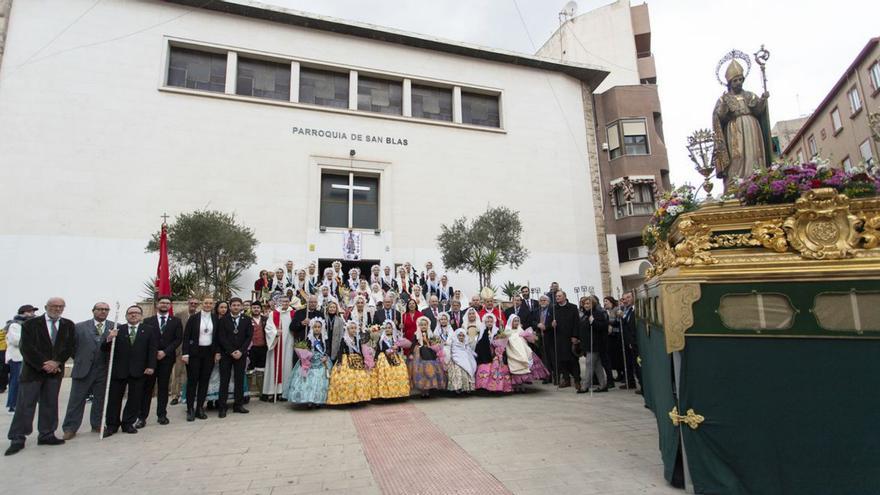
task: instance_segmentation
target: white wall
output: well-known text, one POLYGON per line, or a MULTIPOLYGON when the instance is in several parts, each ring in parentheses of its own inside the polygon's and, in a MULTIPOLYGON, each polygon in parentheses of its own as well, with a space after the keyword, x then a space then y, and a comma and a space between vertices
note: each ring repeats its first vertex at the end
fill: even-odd
MULTIPOLYGON (((199 10, 182 16, 186 9, 161 2, 103 1, 41 52, 36 53, 93 2, 86 0, 14 2, 7 45, 0 73, 0 192, 5 208, 0 233, 4 280, 0 293, 0 314, 9 315, 22 303, 41 305, 51 295, 67 297, 69 317, 83 320, 95 299, 130 301, 142 295, 142 282, 154 274, 157 255, 143 253, 150 234, 158 229, 163 211, 172 216, 204 207, 231 212, 256 231, 259 265, 241 281, 247 289, 259 269, 277 266, 290 257, 300 266, 315 258, 341 256, 339 232, 318 233, 317 183, 320 164, 346 162, 350 148, 364 164, 379 163, 383 168, 381 236, 365 231, 364 258, 380 258, 383 264, 410 260, 420 268, 428 258, 439 264, 435 241, 441 223, 481 213, 488 205, 505 205, 521 211, 525 245, 533 254, 517 272, 503 271, 494 277, 498 284, 509 279, 543 285, 557 279, 565 288, 578 284, 601 286, 579 82, 560 74, 347 37, 199 10), (504 134, 160 91, 167 36, 375 70, 502 90, 504 134), (408 138, 409 146, 356 143, 292 135, 292 125, 408 138)), ((469 292, 476 288, 476 276, 451 273, 453 284, 469 292)))
POLYGON ((629 0, 617 0, 617 1, 577 16, 561 26, 538 51, 536 55, 599 66, 611 72, 594 92, 600 93, 618 85, 638 85, 639 79, 635 42, 629 0))

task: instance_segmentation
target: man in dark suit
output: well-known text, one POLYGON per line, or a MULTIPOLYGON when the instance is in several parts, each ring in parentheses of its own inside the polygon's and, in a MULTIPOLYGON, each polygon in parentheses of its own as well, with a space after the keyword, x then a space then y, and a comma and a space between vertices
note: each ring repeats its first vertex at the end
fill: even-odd
POLYGON ((143 325, 152 328, 158 337, 158 345, 156 369, 154 375, 147 375, 145 379, 144 392, 136 428, 144 428, 149 415, 154 386, 158 384, 156 397, 157 401, 156 411, 158 424, 166 426, 169 422, 167 415, 167 409, 170 379, 175 362, 177 348, 181 345, 183 337, 183 325, 180 319, 170 314, 172 302, 170 296, 158 296, 156 303, 157 314, 144 320, 143 325))
MULTIPOLYGON (((558 365, 555 353, 555 335, 552 328, 553 314, 553 310, 550 304, 550 300, 548 296, 542 295, 539 300, 539 305, 535 312, 535 331, 541 336, 542 358, 546 367, 550 370, 553 384, 558 383, 558 375, 556 371, 558 365)), ((552 381, 544 378, 543 383, 546 384, 552 381)))
POLYGON ((145 377, 154 374, 157 365, 158 339, 157 329, 142 324, 142 310, 138 305, 132 305, 126 309, 126 324, 121 325, 116 329, 107 328, 102 348, 109 358, 114 340, 116 341, 110 372, 110 383, 107 407, 106 427, 104 437, 109 437, 121 429, 126 433, 137 433, 135 425, 141 410, 145 377), (122 399, 127 389, 127 397, 125 407, 122 411, 122 399))
POLYGON ((451 306, 448 312, 450 316, 450 325, 455 329, 461 328, 464 321, 464 313, 461 309, 461 302, 458 300, 452 300, 451 306))
POLYGON ((439 315, 442 311, 439 306, 439 301, 438 296, 432 294, 429 298, 429 303, 427 308, 422 311, 423 316, 427 317, 431 322, 431 329, 434 329, 437 325, 437 320, 439 315))
POLYGON ((85 405, 89 396, 93 397, 90 409, 90 421, 92 432, 99 432, 101 427, 107 368, 107 363, 101 348, 105 329, 113 327, 114 323, 107 319, 111 307, 105 302, 96 302, 93 307, 93 318, 76 324, 75 329, 75 349, 73 369, 71 375, 72 381, 66 414, 62 426, 64 441, 74 438, 82 422, 85 405))
POLYGON ((13 455, 24 448, 26 437, 33 431, 33 418, 39 403, 38 432, 38 445, 59 445, 65 442, 54 435, 58 425, 58 396, 63 375, 64 364, 74 352, 75 340, 75 326, 72 321, 61 317, 65 307, 65 301, 57 296, 48 300, 45 307, 46 312, 43 316, 33 318, 23 323, 21 336, 19 345, 23 363, 19 384, 17 405, 9 430, 8 437, 11 443, 4 455, 13 455))
POLYGON ((397 310, 393 308, 393 303, 392 298, 387 294, 383 299, 383 304, 381 308, 377 308, 373 316, 373 324, 380 325, 387 319, 391 319, 395 324, 397 328, 400 328, 401 315, 397 310))
POLYGON ((526 329, 533 326, 532 314, 527 307, 523 303, 523 298, 518 294, 514 296, 513 305, 505 311, 505 315, 508 321, 510 317, 515 314, 520 317, 521 328, 526 329))
POLYGON ((253 321, 242 313, 243 305, 241 298, 233 297, 229 303, 229 313, 219 321, 218 345, 220 349, 221 357, 219 365, 220 383, 218 402, 218 417, 223 418, 227 415, 227 404, 230 374, 234 374, 234 398, 233 413, 249 413, 244 407, 244 387, 246 356, 253 334, 253 321))
POLYGON ((637 331, 635 315, 633 304, 634 300, 632 292, 626 292, 621 297, 621 305, 624 307, 621 322, 625 351, 625 367, 626 375, 629 380, 625 388, 631 389, 636 388, 637 394, 641 394, 641 389, 636 387, 636 379, 640 387, 642 383, 641 374, 641 369, 638 363, 638 359, 639 351, 637 339, 637 331))
POLYGON ((520 289, 520 294, 522 298, 524 304, 528 309, 532 316, 532 322, 538 321, 537 320, 536 314, 539 306, 539 302, 537 300, 531 299, 531 292, 529 286, 522 286, 520 289))
POLYGON ((555 334, 554 351, 558 366, 557 372, 560 376, 559 388, 565 388, 571 385, 569 375, 573 380, 576 390, 582 390, 579 361, 572 348, 576 342, 580 326, 580 318, 577 306, 569 302, 564 291, 558 290, 555 297, 556 303, 553 309, 555 317, 551 323, 551 331, 555 334))

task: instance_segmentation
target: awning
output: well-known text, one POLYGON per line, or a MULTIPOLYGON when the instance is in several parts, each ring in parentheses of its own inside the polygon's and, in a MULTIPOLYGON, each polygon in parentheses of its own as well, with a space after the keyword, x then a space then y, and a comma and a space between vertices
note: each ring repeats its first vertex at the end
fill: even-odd
POLYGON ((644 278, 647 270, 652 266, 651 263, 643 259, 641 260, 628 261, 620 264, 620 275, 622 279, 637 278, 644 278))

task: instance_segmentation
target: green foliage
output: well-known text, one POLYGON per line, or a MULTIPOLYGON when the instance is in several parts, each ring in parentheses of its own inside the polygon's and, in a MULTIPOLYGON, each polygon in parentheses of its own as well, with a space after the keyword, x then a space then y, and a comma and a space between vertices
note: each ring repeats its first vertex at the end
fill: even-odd
POLYGON ((529 255, 528 250, 521 245, 522 226, 518 212, 505 207, 491 207, 470 223, 466 217, 457 218, 451 225, 441 225, 441 232, 437 239, 444 266, 454 271, 465 270, 473 271, 478 274, 480 287, 491 286, 491 276, 502 266, 507 265, 513 268, 519 267, 529 255))
POLYGON ((519 291, 521 284, 514 283, 513 281, 509 281, 503 285, 501 290, 504 295, 508 297, 508 299, 512 301, 515 295, 519 294, 521 292, 519 291))
MULTIPOLYGON (((200 297, 205 291, 199 282, 198 276, 194 270, 175 268, 170 273, 171 294, 177 300, 183 300, 193 296, 200 297)), ((155 280, 151 279, 144 282, 144 294, 147 299, 154 300, 157 295, 155 280)))
MULTIPOLYGON (((237 280, 244 271, 256 262, 255 248, 258 244, 251 229, 237 223, 234 215, 211 210, 204 210, 179 215, 168 228, 168 251, 171 262, 185 270, 191 270, 195 275, 199 286, 216 298, 228 299, 238 289, 237 280)), ((156 232, 147 246, 147 252, 154 252, 158 250, 160 232, 156 232)))

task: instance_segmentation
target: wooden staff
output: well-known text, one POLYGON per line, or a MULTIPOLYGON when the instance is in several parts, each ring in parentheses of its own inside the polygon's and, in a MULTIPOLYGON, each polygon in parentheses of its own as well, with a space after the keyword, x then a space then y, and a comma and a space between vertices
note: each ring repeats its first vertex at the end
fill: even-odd
MULTIPOLYGON (((112 373, 116 342, 116 336, 114 336, 111 345, 108 369, 106 380, 103 406, 101 420, 100 435, 100 439, 103 440, 106 426, 106 419, 108 404, 110 384, 112 373)), ((112 331, 117 331, 119 323, 119 313, 120 305, 117 300, 114 321, 114 326, 112 331)))

